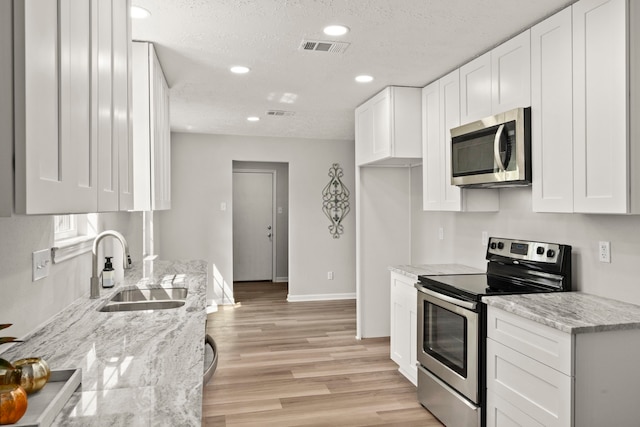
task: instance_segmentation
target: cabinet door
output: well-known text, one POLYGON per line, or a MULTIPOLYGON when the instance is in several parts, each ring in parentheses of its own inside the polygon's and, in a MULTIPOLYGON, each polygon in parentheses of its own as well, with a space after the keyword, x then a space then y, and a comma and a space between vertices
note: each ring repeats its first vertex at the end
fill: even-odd
POLYGON ((16 210, 22 213, 34 214, 91 212, 96 210, 95 144, 90 137, 90 57, 90 4, 88 0, 62 0, 58 2, 44 2, 27 1, 14 3, 15 77, 16 210))
POLYGON ((372 159, 377 160, 391 156, 391 120, 392 115, 391 106, 392 101, 391 88, 386 89, 372 99, 373 119, 373 126, 372 159))
POLYGON ((362 165, 372 161, 374 130, 373 117, 374 119, 372 104, 367 102, 355 109, 355 135, 356 157, 356 165, 362 165))
POLYGON ((391 315, 390 324, 391 328, 390 347, 391 359, 399 365, 399 371, 415 385, 417 382, 417 369, 415 364, 417 357, 417 291, 414 286, 414 281, 406 277, 396 273, 391 273, 391 315))
POLYGON ((133 147, 132 128, 130 112, 131 98, 131 32, 129 15, 130 5, 130 0, 113 1, 113 138, 118 150, 118 210, 129 210, 133 208, 133 147))
POLYGON ((10 217, 12 213, 13 199, 12 189, 13 185, 12 162, 13 150, 12 146, 13 136, 13 65, 12 42, 13 38, 12 29, 12 7, 11 2, 0 2, 0 217, 10 217))
POLYGON ((626 213, 628 209, 628 171, 627 150, 628 144, 627 97, 628 68, 627 63, 627 35, 626 0, 583 0, 573 4, 573 36, 574 146, 574 208, 576 212, 595 213, 626 213))
POLYGON ((440 160, 442 164, 442 169, 441 174, 442 178, 441 193, 441 210, 448 211, 461 211, 461 192, 460 188, 451 184, 451 136, 450 129, 460 125, 460 113, 459 70, 455 70, 447 75, 440 79, 440 91, 441 133, 442 137, 440 147, 440 160))
POLYGON ((531 104, 530 83, 530 31, 527 30, 499 46, 491 51, 492 89, 492 107, 493 115, 519 107, 527 107, 531 104))
POLYGON ((546 427, 543 423, 537 421, 526 414, 517 407, 511 404, 491 391, 487 391, 486 402, 486 427, 546 427))
POLYGON ((436 81, 422 89, 422 132, 423 144, 422 148, 423 154, 423 210, 429 210, 438 211, 441 207, 441 189, 444 171, 441 167, 441 146, 444 140, 441 136, 440 111, 440 82, 436 81))
POLYGON ((95 137, 97 138, 98 158, 98 212, 117 211, 119 199, 118 168, 118 144, 113 134, 113 124, 114 112, 112 103, 113 85, 113 58, 112 54, 113 44, 113 0, 93 0, 93 38, 94 108, 95 137))
POLYGON ((153 132, 151 147, 151 158, 153 159, 151 176, 152 190, 153 210, 161 210, 170 209, 171 205, 170 186, 170 146, 169 109, 169 99, 168 86, 153 46, 151 44, 150 49, 151 56, 150 61, 152 66, 153 94, 151 101, 151 120, 153 132))
POLYGON ((531 28, 531 63, 532 97, 531 101, 532 115, 532 209, 536 212, 573 212, 573 132, 572 109, 573 103, 572 78, 572 23, 571 8, 569 7, 531 28))
POLYGON ((464 124, 479 120, 492 115, 492 93, 491 86, 492 82, 491 71, 491 52, 487 53, 479 57, 460 67, 460 94, 461 98, 460 107, 460 123, 464 124))

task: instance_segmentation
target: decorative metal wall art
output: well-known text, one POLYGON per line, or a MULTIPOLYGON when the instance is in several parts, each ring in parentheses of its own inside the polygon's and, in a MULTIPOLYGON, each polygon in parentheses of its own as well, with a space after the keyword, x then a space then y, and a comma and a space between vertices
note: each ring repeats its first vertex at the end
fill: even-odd
POLYGON ((342 182, 343 172, 338 163, 333 163, 328 174, 331 179, 322 191, 323 201, 323 211, 332 223, 328 228, 334 239, 338 239, 344 230, 342 222, 350 210, 349 200, 350 192, 342 182))

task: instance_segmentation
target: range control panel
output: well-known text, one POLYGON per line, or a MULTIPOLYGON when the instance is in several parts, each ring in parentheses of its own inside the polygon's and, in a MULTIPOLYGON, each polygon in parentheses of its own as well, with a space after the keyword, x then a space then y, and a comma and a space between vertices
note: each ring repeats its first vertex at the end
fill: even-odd
POLYGON ((517 240, 492 237, 488 240, 487 255, 492 254, 514 259, 515 260, 523 260, 550 263, 556 263, 561 249, 560 244, 517 240))

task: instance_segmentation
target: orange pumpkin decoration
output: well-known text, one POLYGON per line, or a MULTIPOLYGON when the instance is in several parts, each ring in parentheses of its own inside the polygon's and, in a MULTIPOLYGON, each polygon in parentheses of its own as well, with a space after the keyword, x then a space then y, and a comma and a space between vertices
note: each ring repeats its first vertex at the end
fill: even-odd
POLYGON ((27 393, 20 385, 12 384, 7 384, 5 385, 0 385, 0 425, 13 424, 20 420, 27 410, 27 393))

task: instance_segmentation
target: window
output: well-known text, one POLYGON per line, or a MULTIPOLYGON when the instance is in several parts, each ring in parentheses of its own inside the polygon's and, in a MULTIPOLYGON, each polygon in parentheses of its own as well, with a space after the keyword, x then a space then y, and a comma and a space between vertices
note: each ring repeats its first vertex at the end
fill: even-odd
POLYGON ((54 234, 53 263, 58 263, 65 260, 87 252, 91 250, 93 238, 97 235, 98 214, 78 214, 74 215, 56 215, 53 222, 54 234))

